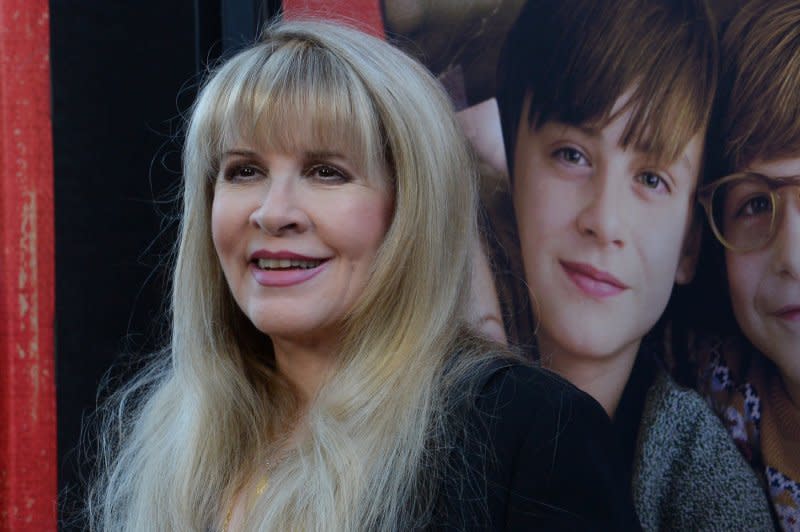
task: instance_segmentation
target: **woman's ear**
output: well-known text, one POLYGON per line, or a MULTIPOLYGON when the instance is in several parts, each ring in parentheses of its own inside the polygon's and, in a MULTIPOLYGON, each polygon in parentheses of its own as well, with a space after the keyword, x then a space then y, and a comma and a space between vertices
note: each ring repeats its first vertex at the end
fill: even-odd
POLYGON ((675 284, 684 285, 690 283, 694 277, 700 252, 702 236, 702 230, 701 226, 702 220, 701 216, 694 215, 690 223, 685 236, 681 255, 676 273, 675 280, 675 284))

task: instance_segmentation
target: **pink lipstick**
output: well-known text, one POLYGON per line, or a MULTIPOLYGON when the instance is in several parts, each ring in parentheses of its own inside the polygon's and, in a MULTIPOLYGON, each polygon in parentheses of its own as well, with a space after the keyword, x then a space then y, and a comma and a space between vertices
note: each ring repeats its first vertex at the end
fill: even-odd
POLYGON ((286 287, 299 284, 308 281, 323 271, 327 266, 328 258, 313 257, 284 250, 273 252, 266 250, 259 250, 250 255, 250 271, 257 283, 267 287, 286 287))

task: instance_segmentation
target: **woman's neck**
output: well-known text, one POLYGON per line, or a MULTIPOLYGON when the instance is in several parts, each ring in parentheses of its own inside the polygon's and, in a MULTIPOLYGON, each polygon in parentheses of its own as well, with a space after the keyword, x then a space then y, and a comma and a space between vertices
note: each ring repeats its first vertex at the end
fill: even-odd
POLYGON ((330 346, 330 342, 308 341, 296 341, 284 339, 272 338, 276 363, 279 372, 299 391, 302 406, 306 405, 315 397, 332 367, 334 349, 330 346))

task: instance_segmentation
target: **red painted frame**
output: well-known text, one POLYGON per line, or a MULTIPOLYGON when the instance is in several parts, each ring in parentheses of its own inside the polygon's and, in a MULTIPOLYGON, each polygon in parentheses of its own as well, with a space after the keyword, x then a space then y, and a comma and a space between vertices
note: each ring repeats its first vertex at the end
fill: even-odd
POLYGON ((57 472, 56 467, 56 412, 54 374, 54 230, 52 141, 50 110, 49 17, 47 0, 3 0, 0 4, 0 173, 0 368, 0 530, 43 531, 56 529, 57 472))
POLYGON ((319 16, 325 18, 334 18, 354 22, 364 29, 384 38, 385 34, 382 14, 379 0, 283 0, 283 8, 285 17, 289 19, 307 16, 319 16))

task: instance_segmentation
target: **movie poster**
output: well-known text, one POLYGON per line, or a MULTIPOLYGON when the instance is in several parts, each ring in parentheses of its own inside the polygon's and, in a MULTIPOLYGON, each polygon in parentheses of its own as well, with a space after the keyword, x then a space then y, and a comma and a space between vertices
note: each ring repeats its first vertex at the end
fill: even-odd
MULTIPOLYGON (((536 301, 530 301, 522 269, 517 232, 507 174, 507 165, 495 92, 495 78, 498 60, 505 37, 525 2, 521 0, 451 0, 436 2, 405 0, 382 0, 381 7, 386 35, 389 40, 420 60, 436 75, 452 98, 459 120, 476 153, 480 169, 480 216, 483 240, 476 254, 471 320, 488 336, 500 340, 510 339, 524 347, 533 345, 536 328, 535 317, 536 301)), ((722 27, 740 4, 740 0, 714 0, 710 2, 718 26, 722 27)))

